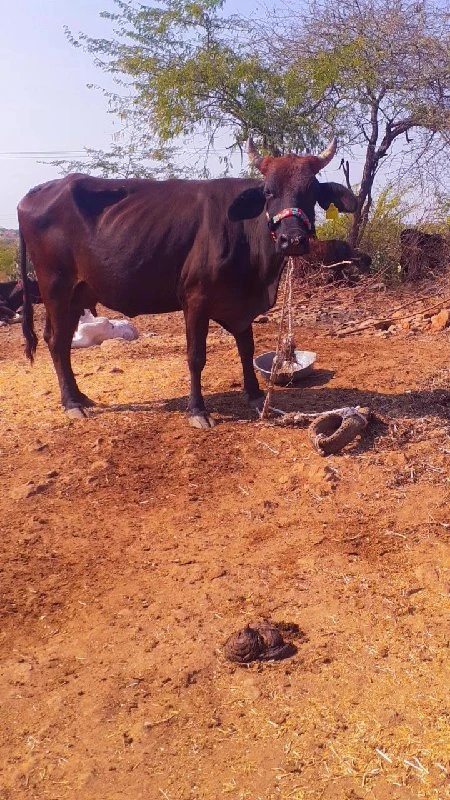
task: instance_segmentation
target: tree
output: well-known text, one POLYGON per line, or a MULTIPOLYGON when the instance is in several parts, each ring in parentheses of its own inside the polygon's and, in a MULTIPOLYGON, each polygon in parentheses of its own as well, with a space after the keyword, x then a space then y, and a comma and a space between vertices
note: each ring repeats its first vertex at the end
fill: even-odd
POLYGON ((5 241, 0 238, 0 277, 7 280, 11 279, 15 270, 17 259, 17 244, 13 242, 5 241))
MULTIPOLYGON (((363 170, 357 191, 358 203, 348 238, 353 245, 361 243, 373 202, 373 189, 390 159, 389 182, 396 176, 420 182, 422 195, 431 186, 435 192, 448 169, 448 147, 450 140, 450 16, 438 0, 336 0, 332 5, 321 0, 295 0, 290 13, 284 7, 268 20, 252 22, 223 12, 224 0, 154 0, 152 5, 114 0, 118 13, 103 13, 115 28, 111 39, 94 39, 85 34, 68 35, 73 44, 87 50, 101 69, 113 75, 118 85, 117 93, 108 93, 112 113, 118 114, 132 140, 113 147, 110 152, 88 151, 87 162, 60 167, 79 167, 106 175, 142 175, 181 172, 179 153, 186 173, 208 175, 208 155, 219 140, 222 144, 219 170, 228 171, 232 152, 241 145, 250 132, 261 147, 272 154, 320 149, 325 139, 335 132, 349 155, 363 154, 363 170), (201 160, 187 168, 188 150, 198 151, 201 160)), ((349 186, 351 175, 348 169, 344 171, 349 186)))
MULTIPOLYGON (((364 150, 364 166, 357 194, 358 202, 349 237, 351 244, 358 245, 364 234, 373 200, 373 185, 386 157, 396 158, 398 166, 392 166, 403 178, 407 170, 416 170, 416 178, 425 182, 443 180, 438 171, 448 166, 448 148, 450 138, 450 15, 436 3, 422 0, 340 0, 324 5, 321 0, 313 0, 311 7, 297 6, 291 15, 283 14, 283 18, 298 18, 302 10, 302 26, 274 36, 273 31, 281 28, 272 24, 265 38, 266 48, 275 51, 277 58, 292 66, 295 61, 302 81, 308 76, 312 87, 311 98, 325 96, 324 121, 338 133, 353 153, 356 148, 364 150), (440 158, 446 149, 445 159, 440 158)), ((347 184, 351 180, 347 168, 347 184)))
MULTIPOLYGON (((94 39, 85 34, 74 35, 67 31, 71 42, 92 54, 98 67, 113 75, 119 86, 117 93, 108 93, 110 107, 139 138, 144 150, 159 153, 159 160, 165 162, 167 145, 178 146, 182 153, 188 138, 200 134, 201 143, 196 145, 204 157, 197 172, 207 174, 207 158, 218 137, 226 134, 230 147, 220 157, 223 171, 229 169, 231 149, 239 147, 251 132, 258 142, 270 153, 298 152, 323 146, 320 134, 319 109, 323 112, 324 98, 312 97, 307 81, 299 81, 295 68, 279 59, 275 53, 261 53, 249 23, 237 16, 227 16, 221 11, 225 0, 159 0, 154 6, 114 0, 118 13, 102 13, 115 26, 112 39, 94 39)), ((105 174, 119 164, 109 156, 106 164, 102 164, 102 153, 96 152, 93 165, 105 174)))
POLYGON ((85 155, 82 160, 78 159, 70 160, 62 159, 54 160, 50 163, 59 169, 64 175, 73 172, 80 172, 99 175, 105 178, 131 178, 154 178, 161 174, 168 175, 181 171, 171 163, 172 148, 162 148, 158 150, 149 150, 146 142, 136 141, 134 137, 129 137, 125 131, 120 140, 113 143, 108 151, 85 147, 85 155), (160 164, 164 160, 164 167, 160 164))

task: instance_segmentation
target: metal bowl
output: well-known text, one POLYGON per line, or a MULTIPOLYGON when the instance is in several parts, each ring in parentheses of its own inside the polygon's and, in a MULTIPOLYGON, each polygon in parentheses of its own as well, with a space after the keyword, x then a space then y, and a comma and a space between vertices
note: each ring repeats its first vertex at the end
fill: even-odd
MULTIPOLYGON (((315 352, 307 351, 295 350, 295 363, 292 375, 288 375, 285 373, 278 374, 274 379, 274 383, 278 385, 288 385, 295 384, 307 377, 312 373, 315 361, 317 356, 315 352)), ((255 367, 264 378, 269 382, 274 357, 276 356, 276 351, 271 351, 262 354, 256 357, 253 362, 255 367)))

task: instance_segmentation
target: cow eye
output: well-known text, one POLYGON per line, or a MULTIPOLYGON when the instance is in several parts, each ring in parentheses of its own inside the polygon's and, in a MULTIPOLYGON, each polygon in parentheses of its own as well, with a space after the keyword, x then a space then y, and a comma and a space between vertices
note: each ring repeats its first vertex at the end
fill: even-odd
POLYGON ((264 190, 264 194, 267 199, 269 199, 273 197, 273 193, 272 192, 269 188, 265 188, 264 190))

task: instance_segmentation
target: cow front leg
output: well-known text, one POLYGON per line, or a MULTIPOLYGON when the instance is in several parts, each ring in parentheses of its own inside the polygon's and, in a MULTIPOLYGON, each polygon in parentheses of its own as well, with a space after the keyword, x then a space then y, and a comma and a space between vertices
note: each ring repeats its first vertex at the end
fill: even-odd
POLYGON ((191 302, 186 304, 184 311, 186 329, 187 349, 187 357, 190 374, 190 392, 188 405, 189 421, 193 427, 207 429, 213 427, 215 423, 208 414, 205 406, 201 388, 201 374, 206 362, 206 342, 209 326, 209 317, 202 306, 191 302))
POLYGON ((260 388, 256 375, 253 362, 255 350, 252 325, 250 325, 245 331, 234 335, 242 365, 243 373, 244 390, 247 396, 248 400, 250 406, 258 411, 262 411, 265 397, 260 388))
POLYGON ((86 418, 84 408, 95 404, 86 395, 79 390, 71 365, 71 346, 73 335, 77 326, 80 314, 72 309, 64 316, 60 314, 51 314, 47 311, 44 332, 44 338, 47 343, 57 376, 61 394, 61 404, 69 416, 76 418, 86 418))

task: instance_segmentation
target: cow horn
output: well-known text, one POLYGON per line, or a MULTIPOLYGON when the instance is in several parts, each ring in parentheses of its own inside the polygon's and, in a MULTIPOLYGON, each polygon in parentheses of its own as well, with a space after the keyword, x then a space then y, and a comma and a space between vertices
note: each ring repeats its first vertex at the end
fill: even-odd
POLYGON ((254 167, 259 168, 263 158, 258 151, 251 137, 248 138, 246 145, 246 151, 250 162, 254 167))
POLYGON ((320 154, 319 154, 318 158, 322 163, 321 169, 328 165, 333 158, 337 150, 337 139, 338 138, 334 137, 326 149, 320 154))

